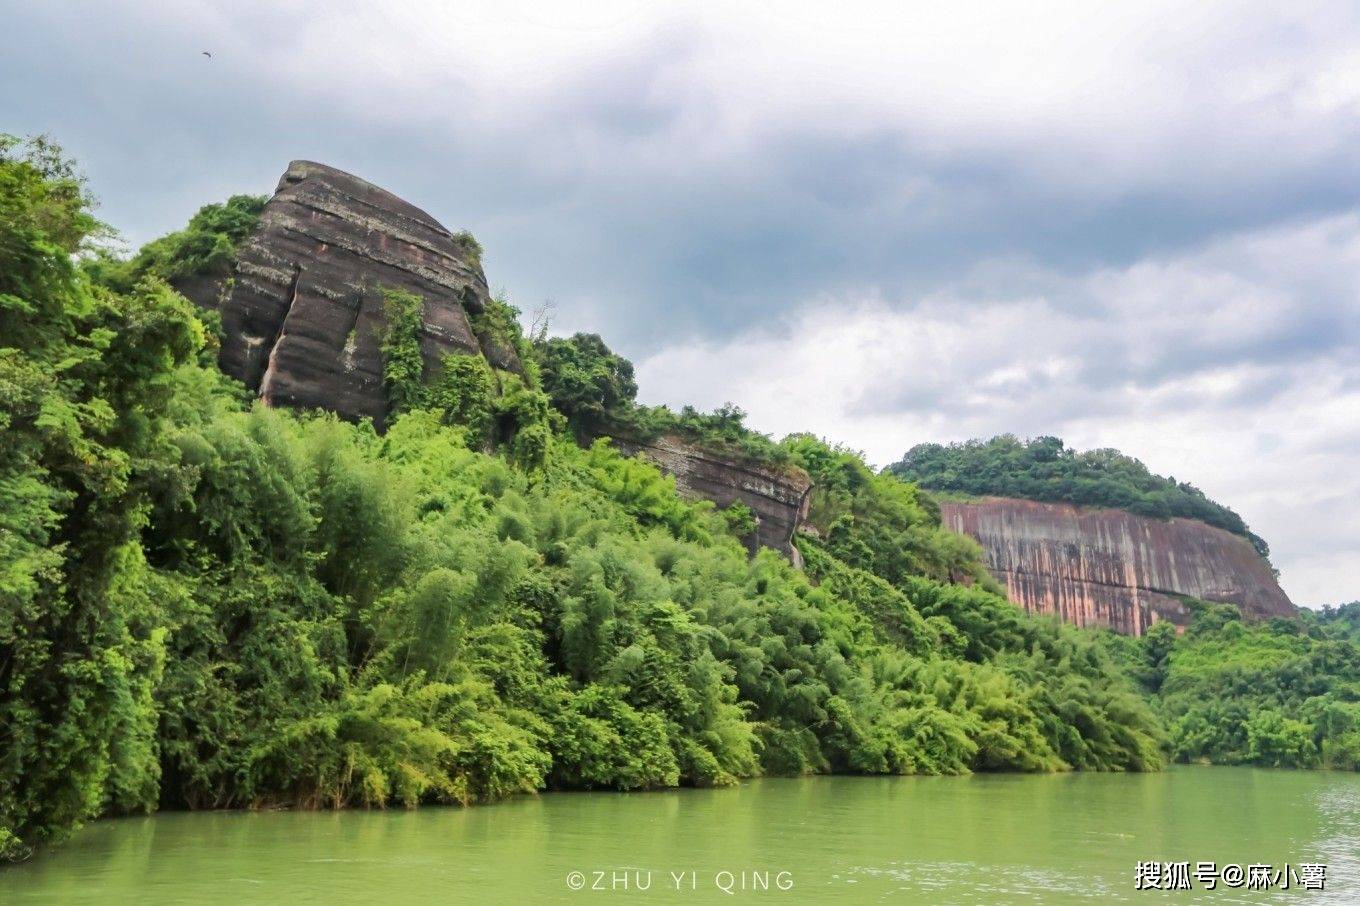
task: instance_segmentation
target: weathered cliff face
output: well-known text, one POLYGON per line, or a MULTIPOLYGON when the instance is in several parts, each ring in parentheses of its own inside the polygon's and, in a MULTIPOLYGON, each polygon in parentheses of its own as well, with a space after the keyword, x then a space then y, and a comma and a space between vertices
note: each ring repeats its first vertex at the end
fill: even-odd
POLYGON ((1078 508, 1070 505, 1001 498, 984 498, 976 502, 940 504, 944 524, 981 542, 989 570, 1005 585, 1010 598, 1030 612, 1055 613, 1078 626, 1106 626, 1126 634, 1141 635, 1152 622, 1165 619, 1183 625, 1188 616, 1177 595, 1237 604, 1248 617, 1290 616, 1295 610, 1267 565, 1244 538, 1191 519, 1153 520, 1117 510, 1078 508))
MULTIPOLYGON (((234 273, 224 285, 210 281, 179 288, 195 302, 220 309, 223 325, 222 367, 273 405, 326 408, 349 418, 371 417, 381 423, 387 410, 381 349, 384 324, 383 289, 400 289, 419 295, 424 301, 420 345, 428 375, 446 352, 477 353, 482 349, 467 316, 482 311, 489 297, 486 280, 473 248, 420 209, 348 173, 309 161, 293 161, 264 209, 255 232, 238 251, 234 273)), ((518 368, 512 353, 495 347, 492 362, 503 368, 518 368)))
POLYGON ((711 500, 720 508, 739 502, 752 509, 757 521, 754 537, 746 540, 753 552, 756 546, 771 547, 797 560, 797 553, 792 543, 794 531, 806 514, 811 480, 799 470, 783 471, 697 445, 675 436, 665 436, 646 442, 614 438, 615 447, 627 455, 642 455, 655 463, 665 472, 675 477, 677 489, 687 496, 711 500))

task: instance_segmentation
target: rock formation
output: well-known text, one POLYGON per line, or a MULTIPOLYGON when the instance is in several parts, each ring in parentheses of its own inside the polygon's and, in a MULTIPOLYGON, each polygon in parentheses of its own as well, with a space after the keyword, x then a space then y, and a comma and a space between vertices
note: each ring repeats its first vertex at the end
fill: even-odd
MULTIPOLYGON (((313 162, 293 161, 263 211, 255 232, 238 250, 234 274, 223 284, 206 283, 178 288, 201 305, 220 308, 224 335, 220 365, 271 404, 325 408, 349 418, 371 417, 381 424, 387 412, 381 345, 385 323, 383 289, 401 289, 422 297, 424 305, 420 344, 427 375, 449 352, 478 353, 483 348, 467 316, 482 312, 490 296, 474 243, 449 231, 429 215, 397 197, 350 174, 313 162)), ((513 353, 488 340, 488 358, 499 367, 518 370, 513 353)))
MULTIPOLYGON (((521 371, 515 351, 492 335, 477 336, 471 318, 484 311, 490 296, 474 243, 449 231, 429 215, 388 192, 347 173, 309 161, 293 161, 264 209, 254 232, 237 251, 235 269, 226 279, 216 275, 189 277, 176 288, 202 306, 220 310, 224 330, 220 365, 272 405, 327 409, 351 419, 370 417, 381 426, 389 409, 383 379, 384 289, 404 290, 423 298, 420 344, 427 377, 447 352, 481 353, 498 369, 521 371)), ((749 546, 768 546, 797 557, 790 539, 805 511, 811 481, 803 473, 776 470, 669 436, 650 442, 618 442, 624 453, 646 455, 674 477, 682 493, 712 500, 721 508, 741 501, 754 512, 758 525, 749 546)))
POLYGON ((678 490, 688 496, 711 500, 720 508, 740 502, 750 508, 756 517, 756 531, 747 544, 753 550, 759 546, 771 547, 797 560, 797 553, 792 543, 793 534, 806 513, 812 481, 800 470, 783 470, 692 443, 672 434, 646 442, 614 438, 615 446, 626 455, 642 455, 655 463, 666 473, 674 476, 678 490))
MULTIPOLYGON (((353 175, 316 163, 295 160, 289 166, 251 236, 239 247, 232 274, 190 277, 176 287, 200 305, 220 310, 223 328, 221 366, 272 405, 325 408, 351 419, 370 417, 381 426, 389 412, 383 378, 384 291, 401 289, 423 299, 419 344, 428 377, 446 353, 481 353, 498 369, 521 370, 513 349, 490 334, 479 336, 473 326, 490 300, 475 241, 449 231, 425 212, 353 175)), ((1177 594, 1238 603, 1252 616, 1287 614, 1293 609, 1266 566, 1243 539, 1192 521, 1157 522, 1118 512, 998 499, 942 506, 945 524, 982 542, 991 568, 1016 602, 1033 611, 1054 612, 1079 625, 1104 625, 1138 635, 1155 619, 1184 620, 1177 594)), ((769 546, 797 560, 792 536, 806 514, 811 481, 802 471, 778 469, 671 435, 649 441, 615 440, 622 452, 646 456, 674 477, 681 492, 726 507, 739 502, 752 509, 758 523, 748 546, 769 546)))
POLYGON ((1055 613, 1078 626, 1106 626, 1125 634, 1140 635, 1154 622, 1165 619, 1183 625, 1188 617, 1180 596, 1237 604, 1248 617, 1292 616, 1294 608, 1267 564, 1244 538, 1191 519, 1155 520, 1112 509, 1078 508, 1070 505, 991 497, 965 503, 941 502, 943 525, 978 539, 984 550, 989 570, 1005 585, 1009 598, 1030 612, 1055 613))

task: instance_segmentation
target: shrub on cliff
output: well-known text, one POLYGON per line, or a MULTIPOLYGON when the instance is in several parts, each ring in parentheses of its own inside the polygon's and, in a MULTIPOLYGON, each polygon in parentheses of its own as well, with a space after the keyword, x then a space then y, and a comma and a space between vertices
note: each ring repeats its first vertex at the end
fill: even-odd
POLYGON ((536 354, 540 366, 542 387, 558 410, 563 413, 578 440, 587 441, 631 424, 638 390, 632 363, 611 351, 598 335, 578 333, 568 338, 546 338, 537 343, 536 354))
POLYGON ((121 292, 128 292, 145 276, 155 276, 170 282, 189 277, 205 275, 226 276, 235 260, 236 249, 253 231, 267 200, 265 196, 234 195, 225 202, 204 205, 191 219, 183 230, 172 233, 146 244, 129 260, 120 260, 106 253, 96 255, 84 264, 95 281, 121 292))
POLYGON ((938 580, 970 582, 999 593, 996 583, 984 568, 981 550, 973 540, 942 528, 938 505, 915 486, 890 475, 875 474, 857 452, 831 445, 808 434, 795 434, 780 443, 792 461, 806 471, 813 480, 807 523, 815 528, 838 558, 897 583, 908 576, 927 576, 938 580))
POLYGON ((730 402, 708 414, 686 405, 678 413, 664 406, 645 407, 636 403, 637 387, 632 363, 612 351, 598 335, 578 333, 569 338, 546 338, 536 344, 536 354, 542 385, 556 409, 565 415, 578 441, 587 442, 598 436, 619 436, 642 441, 652 440, 664 434, 675 434, 705 446, 770 466, 784 466, 791 462, 788 452, 765 435, 748 428, 745 423, 746 412, 730 402))

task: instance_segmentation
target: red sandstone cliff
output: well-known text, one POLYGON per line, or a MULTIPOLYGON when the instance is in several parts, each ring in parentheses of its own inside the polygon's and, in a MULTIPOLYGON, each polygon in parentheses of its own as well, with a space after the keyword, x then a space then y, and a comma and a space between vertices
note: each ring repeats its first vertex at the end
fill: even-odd
POLYGON ((964 503, 940 503, 944 525, 978 540, 984 550, 989 570, 1005 585, 1009 597, 1030 612, 1057 613, 1065 620, 1080 626, 1107 626, 1125 634, 1141 635, 1152 622, 1165 619, 1184 624, 1187 614, 1177 595, 1238 604, 1247 617, 1264 618, 1293 615, 1294 609, 1269 568, 1245 539, 1192 519, 1155 520, 1112 509, 1078 508, 1070 505, 991 497, 964 503))

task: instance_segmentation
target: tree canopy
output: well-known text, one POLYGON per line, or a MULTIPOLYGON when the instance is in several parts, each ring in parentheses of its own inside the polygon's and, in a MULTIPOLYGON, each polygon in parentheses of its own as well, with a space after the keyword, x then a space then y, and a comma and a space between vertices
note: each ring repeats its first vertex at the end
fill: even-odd
POLYGON ((1234 605, 1190 601, 1194 618, 1182 636, 1169 623, 1157 623, 1141 640, 1110 636, 1106 643, 1155 701, 1168 727, 1172 757, 1179 761, 1287 767, 1360 770, 1360 602, 1316 611, 1301 611, 1298 620, 1275 619, 1261 623, 1247 623, 1234 605))

